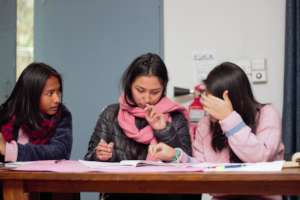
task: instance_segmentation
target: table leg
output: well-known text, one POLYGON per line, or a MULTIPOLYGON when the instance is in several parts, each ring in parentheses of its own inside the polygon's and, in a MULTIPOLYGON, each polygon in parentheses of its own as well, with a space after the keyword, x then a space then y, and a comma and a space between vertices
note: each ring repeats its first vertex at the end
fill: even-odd
POLYGON ((23 186, 24 186, 22 181, 18 181, 12 180, 14 181, 6 180, 8 181, 3 181, 3 199, 6 200, 29 200, 28 193, 26 193, 23 186))

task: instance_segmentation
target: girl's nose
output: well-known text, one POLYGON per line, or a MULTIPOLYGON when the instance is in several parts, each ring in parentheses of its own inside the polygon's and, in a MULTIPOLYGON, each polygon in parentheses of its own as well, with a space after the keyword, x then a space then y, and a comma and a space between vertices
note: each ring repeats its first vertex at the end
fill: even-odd
POLYGON ((150 103, 150 99, 151 99, 149 94, 145 94, 143 98, 145 103, 147 104, 150 103))
POLYGON ((55 103, 60 103, 61 99, 61 97, 60 93, 54 93, 53 98, 55 99, 53 99, 55 103))

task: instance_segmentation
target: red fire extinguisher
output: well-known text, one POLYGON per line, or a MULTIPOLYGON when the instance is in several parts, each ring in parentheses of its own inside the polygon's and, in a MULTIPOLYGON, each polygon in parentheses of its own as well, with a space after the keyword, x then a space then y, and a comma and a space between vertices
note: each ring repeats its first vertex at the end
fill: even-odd
POLYGON ((192 90, 185 88, 178 87, 174 87, 174 96, 176 97, 180 96, 193 94, 193 100, 192 102, 188 107, 190 121, 191 121, 190 126, 192 138, 193 140, 196 132, 197 123, 204 117, 205 111, 203 110, 203 106, 200 99, 201 95, 201 93, 205 91, 205 87, 203 84, 199 84, 194 87, 194 90, 192 90))
POLYGON ((188 107, 190 120, 191 120, 191 124, 193 136, 194 137, 196 132, 197 124, 204 116, 205 114, 205 110, 204 112, 203 106, 200 99, 201 94, 205 89, 204 85, 199 84, 194 87, 194 98, 192 102, 188 107))

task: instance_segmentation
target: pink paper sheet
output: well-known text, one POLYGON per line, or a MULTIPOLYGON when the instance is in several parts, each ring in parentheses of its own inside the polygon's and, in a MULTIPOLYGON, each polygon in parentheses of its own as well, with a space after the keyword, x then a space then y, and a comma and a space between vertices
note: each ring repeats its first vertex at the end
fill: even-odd
POLYGON ((25 164, 13 169, 17 171, 40 171, 63 172, 77 173, 90 172, 99 172, 122 173, 136 173, 159 172, 187 172, 202 171, 202 168, 187 167, 157 166, 144 166, 140 167, 128 166, 106 166, 94 168, 89 167, 84 165, 78 161, 72 160, 64 160, 60 161, 48 160, 46 161, 35 161, 25 164))

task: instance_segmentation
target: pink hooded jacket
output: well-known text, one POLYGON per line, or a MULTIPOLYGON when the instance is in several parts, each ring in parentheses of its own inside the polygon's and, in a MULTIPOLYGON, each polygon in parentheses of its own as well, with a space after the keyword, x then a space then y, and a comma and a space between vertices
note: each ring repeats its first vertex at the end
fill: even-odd
MULTIPOLYGON (((236 155, 244 162, 261 162, 279 160, 283 160, 284 152, 284 146, 282 142, 281 120, 278 113, 271 105, 266 105, 261 109, 256 134, 252 133, 250 128, 243 121, 240 115, 234 111, 225 119, 219 122, 224 133, 228 138, 229 145, 236 155)), ((208 115, 198 123, 194 142, 193 143, 193 158, 182 152, 178 162, 202 162, 225 163, 230 162, 229 157, 229 149, 225 148, 220 152, 215 152, 211 146, 212 136, 210 129, 210 121, 208 115)), ((281 196, 263 196, 259 199, 281 199, 281 196)), ((213 195, 215 199, 222 196, 217 195, 213 195)))

